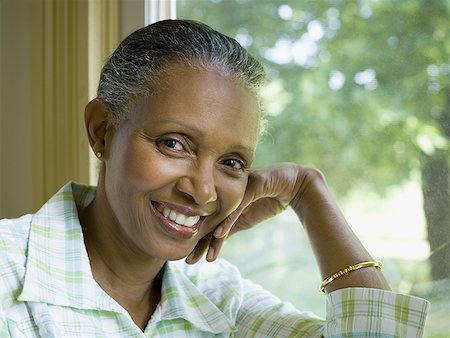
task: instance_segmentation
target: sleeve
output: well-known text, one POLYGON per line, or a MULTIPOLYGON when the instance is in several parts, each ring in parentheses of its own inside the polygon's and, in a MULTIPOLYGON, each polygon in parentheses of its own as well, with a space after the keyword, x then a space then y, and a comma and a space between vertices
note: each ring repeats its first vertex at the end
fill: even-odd
POLYGON ((343 337, 422 337, 425 320, 429 305, 427 301, 419 298, 382 290, 365 288, 350 288, 334 291, 327 296, 327 321, 309 312, 302 312, 296 309, 289 303, 283 302, 260 287, 248 281, 243 281, 243 300, 236 320, 237 328, 236 337, 328 337, 332 338, 343 337))
POLYGON ((7 321, 5 318, 3 309, 0 300, 0 338, 10 338, 11 336, 9 332, 7 321))
POLYGON ((429 302, 420 298, 377 289, 363 288, 348 288, 335 291, 329 294, 327 300, 327 321, 324 333, 324 337, 341 337, 345 334, 360 337, 366 336, 389 337, 422 337, 427 313, 429 308, 429 302))
POLYGON ((326 321, 310 312, 303 312, 296 309, 289 303, 282 301, 259 286, 247 280, 242 280, 242 285, 243 299, 236 320, 236 324, 237 328, 236 337, 322 337, 326 321))
POLYGON ((4 319, 2 317, 0 320, 0 338, 11 338, 6 321, 2 320, 4 319))

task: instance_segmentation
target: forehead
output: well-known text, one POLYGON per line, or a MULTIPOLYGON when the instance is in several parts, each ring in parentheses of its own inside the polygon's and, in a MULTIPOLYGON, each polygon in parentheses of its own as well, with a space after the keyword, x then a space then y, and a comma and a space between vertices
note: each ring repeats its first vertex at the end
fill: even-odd
POLYGON ((159 121, 176 120, 181 121, 204 133, 210 134, 215 133, 216 138, 220 135, 223 139, 231 138, 247 147, 255 148, 258 139, 260 112, 256 95, 239 81, 232 77, 214 69, 210 70, 197 69, 178 63, 171 65, 161 72, 155 81, 151 95, 145 100, 138 104, 139 115, 143 123, 154 123, 159 121))

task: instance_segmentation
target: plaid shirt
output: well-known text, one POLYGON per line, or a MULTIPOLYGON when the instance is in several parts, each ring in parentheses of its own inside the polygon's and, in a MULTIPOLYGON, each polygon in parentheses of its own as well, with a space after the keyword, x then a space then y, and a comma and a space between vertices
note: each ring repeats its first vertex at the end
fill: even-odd
POLYGON ((0 337, 167 337, 321 337, 421 337, 429 302, 421 299, 376 289, 354 288, 343 289, 330 293, 327 297, 327 321, 307 312, 300 312, 287 303, 283 302, 258 286, 242 278, 235 267, 221 259, 214 263, 201 262, 192 266, 180 261, 167 263, 164 269, 161 300, 143 333, 136 325, 127 312, 113 299, 100 288, 93 278, 77 213, 77 207, 82 208, 92 200, 95 194, 95 188, 69 183, 55 195, 34 215, 27 215, 17 219, 0 221, 0 337))

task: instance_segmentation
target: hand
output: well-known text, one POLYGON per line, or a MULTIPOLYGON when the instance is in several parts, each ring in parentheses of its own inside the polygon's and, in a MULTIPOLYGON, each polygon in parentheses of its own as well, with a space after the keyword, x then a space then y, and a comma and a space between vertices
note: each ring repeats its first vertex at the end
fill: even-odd
MULTIPOLYGON (((227 236, 249 228, 279 213, 289 206, 293 208, 299 218, 308 237, 320 269, 323 279, 345 267, 360 262, 369 261, 373 259, 350 228, 330 192, 325 179, 320 171, 295 164, 286 163, 272 166, 251 172, 241 205, 216 227, 215 231, 202 238, 186 260, 187 263, 196 263, 208 248, 207 260, 212 262, 216 259, 227 236)), ((359 270, 343 276, 329 284, 325 289, 328 293, 340 288, 351 287, 369 287, 389 290, 389 286, 380 270, 373 268, 359 270)))
POLYGON ((250 171, 247 187, 242 201, 239 207, 217 226, 214 232, 209 234, 201 239, 186 260, 186 262, 191 264, 196 263, 200 258, 208 248, 207 261, 214 261, 218 255, 226 238, 231 235, 239 231, 248 229, 259 223, 272 217, 278 214, 287 208, 299 192, 302 184, 305 180, 306 174, 314 169, 307 168, 297 164, 289 163, 282 163, 256 170, 250 171))

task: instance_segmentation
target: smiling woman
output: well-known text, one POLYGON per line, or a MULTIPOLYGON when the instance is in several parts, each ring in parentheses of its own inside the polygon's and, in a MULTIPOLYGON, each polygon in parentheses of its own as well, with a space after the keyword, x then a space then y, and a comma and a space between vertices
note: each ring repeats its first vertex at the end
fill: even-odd
POLYGON ((350 229, 330 193, 324 177, 318 170, 291 163, 276 164, 255 170, 251 167, 263 119, 259 104, 258 89, 264 77, 263 67, 234 40, 196 21, 169 20, 149 25, 133 33, 120 44, 102 70, 97 98, 87 104, 85 112, 86 129, 91 147, 101 162, 97 188, 68 183, 35 214, 0 222, 0 336, 23 337, 104 337, 190 337, 231 336, 252 337, 323 336, 327 337, 350 336, 416 337, 421 335, 429 303, 421 299, 391 292, 381 272, 382 264, 373 260, 350 229), (293 308, 242 277, 234 266, 217 258, 226 237, 249 228, 289 207, 295 211, 308 236, 324 280, 320 287, 326 293, 329 311, 327 320, 293 308))
MULTIPOLYGON (((83 213, 82 224, 94 224, 97 231, 104 225, 105 230, 98 233, 103 235, 114 224, 118 225, 115 233, 121 241, 130 240, 127 246, 164 261, 183 258, 192 251, 198 240, 214 230, 217 225, 236 208, 242 199, 247 182, 247 173, 252 160, 258 137, 258 107, 255 95, 230 76, 222 75, 216 70, 206 71, 190 68, 178 61, 167 67, 159 83, 161 89, 142 97, 128 109, 126 118, 114 128, 108 128, 109 119, 108 106, 98 98, 87 105, 86 114, 91 145, 96 152, 101 152, 103 162, 96 199, 83 213), (100 214, 100 225, 93 221, 100 214), (186 220, 195 224, 185 225, 186 220), (234 128, 223 128, 234 124, 234 128)), ((105 242, 103 253, 112 249, 111 239, 98 235, 97 243, 105 242)))

